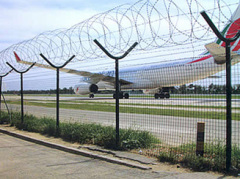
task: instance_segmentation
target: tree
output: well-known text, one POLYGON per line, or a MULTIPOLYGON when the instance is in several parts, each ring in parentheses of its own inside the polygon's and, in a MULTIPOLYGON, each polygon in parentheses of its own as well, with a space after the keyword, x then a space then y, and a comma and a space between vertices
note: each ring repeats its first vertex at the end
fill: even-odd
POLYGON ((183 85, 181 85, 178 90, 180 94, 186 94, 186 90, 187 92, 186 88, 187 88, 185 84, 183 85))

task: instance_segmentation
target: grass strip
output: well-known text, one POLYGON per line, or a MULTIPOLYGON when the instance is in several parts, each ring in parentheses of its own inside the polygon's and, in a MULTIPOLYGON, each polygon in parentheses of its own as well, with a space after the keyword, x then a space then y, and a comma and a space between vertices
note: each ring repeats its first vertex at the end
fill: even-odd
MULTIPOLYGON (((145 106, 152 107, 166 107, 183 108, 187 108, 204 109, 226 109, 226 106, 215 106, 197 105, 178 105, 173 104, 169 105, 165 104, 153 104, 135 103, 120 103, 120 105, 128 105, 125 107, 132 106, 138 106, 147 107, 145 106)), ((102 105, 114 105, 115 107, 115 101, 111 102, 107 102, 89 101, 81 101, 65 100, 61 100, 61 103, 80 104, 89 104, 93 105, 97 104, 102 105)), ((25 102, 36 102, 36 101, 40 103, 54 103, 57 101, 53 100, 30 100, 26 99, 25 102)), ((240 110, 240 107, 232 107, 232 109, 239 110, 240 110)), ((12 101, 8 101, 6 102, 10 102, 12 101)), ((19 100, 14 100, 17 101, 19 100)))
MULTIPOLYGON (((169 109, 151 109, 143 108, 125 107, 121 107, 120 105, 120 113, 131 113, 138 114, 159 115, 171 116, 182 117, 190 117, 194 118, 211 119, 216 119, 225 120, 226 118, 226 114, 225 112, 205 111, 189 111, 185 110, 169 109)), ((110 104, 106 105, 97 104, 91 105, 93 104, 72 104, 60 103, 60 108, 69 109, 87 110, 92 111, 114 112, 115 112, 115 106, 114 106, 110 104)), ((48 107, 55 108, 57 104, 53 103, 44 103, 32 102, 24 101, 25 105, 48 107)), ((240 113, 234 113, 232 116, 232 120, 240 121, 240 113)), ((12 101, 8 103, 14 104, 18 104, 19 106, 20 102, 18 101, 12 101)))
MULTIPOLYGON (((59 128, 60 130, 58 136, 63 139, 70 142, 77 142, 81 144, 93 144, 106 147, 104 148, 116 149, 115 143, 116 145, 115 136, 116 132, 114 127, 110 126, 103 126, 99 124, 90 123, 71 123, 61 122, 59 128)), ((19 129, 31 132, 35 132, 51 136, 56 136, 56 120, 46 117, 38 118, 32 115, 24 115, 24 121, 25 122, 21 123, 21 114, 17 112, 12 113, 11 122, 8 115, 6 112, 2 112, 1 116, 0 123, 11 123, 11 126, 14 126, 19 129)), ((143 148, 147 148, 151 147, 155 143, 160 143, 159 139, 153 136, 150 132, 130 129, 120 129, 119 134, 120 132, 120 145, 117 149, 121 150, 125 150, 143 148)))

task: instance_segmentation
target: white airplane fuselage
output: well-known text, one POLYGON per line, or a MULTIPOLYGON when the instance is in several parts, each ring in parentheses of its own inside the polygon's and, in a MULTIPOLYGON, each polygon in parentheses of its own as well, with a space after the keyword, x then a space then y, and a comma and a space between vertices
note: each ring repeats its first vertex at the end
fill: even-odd
MULTIPOLYGON (((209 55, 209 56, 201 58, 195 61, 193 60, 184 60, 176 62, 163 63, 159 64, 153 64, 144 66, 134 67, 129 67, 120 69, 119 73, 120 79, 126 80, 131 82, 131 84, 123 85, 122 84, 121 89, 129 90, 132 89, 151 89, 164 87, 168 87, 177 86, 193 82, 205 78, 223 70, 226 68, 226 64, 216 64, 213 57, 209 55)), ((109 74, 109 73, 113 74, 113 71, 106 71, 102 73, 109 74)), ((232 65, 238 62, 236 61, 232 61, 232 65)))

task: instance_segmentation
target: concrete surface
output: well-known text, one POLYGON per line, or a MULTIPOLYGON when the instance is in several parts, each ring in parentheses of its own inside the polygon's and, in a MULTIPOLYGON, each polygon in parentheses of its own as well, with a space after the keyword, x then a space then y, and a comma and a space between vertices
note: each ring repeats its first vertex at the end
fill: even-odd
MULTIPOLYGON (((193 172, 187 172, 181 173, 177 171, 150 170, 141 170, 136 168, 132 168, 121 165, 114 164, 110 162, 106 162, 101 160, 74 154, 65 151, 70 151, 68 146, 66 150, 62 151, 64 147, 60 148, 54 148, 54 143, 45 146, 23 140, 16 138, 22 135, 15 132, 15 137, 0 133, 0 178, 71 178, 134 178, 163 178, 168 179, 177 178, 181 179, 203 178, 217 179, 218 178, 233 178, 231 177, 226 177, 222 175, 216 174, 193 172)), ((130 153, 124 157, 126 158, 131 157, 130 153)), ((39 143, 44 143, 42 139, 39 143)), ((10 134, 13 132, 9 131, 7 132, 10 134)), ((28 135, 24 137, 27 139, 28 135)), ((130 161, 124 161, 127 163, 130 161)))
POLYGON ((0 178, 67 178, 135 178, 153 178, 164 177, 170 175, 170 173, 155 173, 151 171, 147 171, 126 167, 127 166, 118 165, 95 159, 73 154, 50 148, 33 143, 25 141, 0 133, 0 155, 1 159, 0 166, 0 178))

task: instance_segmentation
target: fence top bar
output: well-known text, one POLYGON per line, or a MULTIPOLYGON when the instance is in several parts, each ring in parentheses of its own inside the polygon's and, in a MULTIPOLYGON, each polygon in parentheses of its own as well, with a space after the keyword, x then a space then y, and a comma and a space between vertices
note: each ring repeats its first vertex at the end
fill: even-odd
POLYGON ((117 57, 110 54, 95 38, 94 42, 98 45, 101 50, 103 50, 104 53, 109 57, 113 59, 118 60, 125 58, 138 44, 138 42, 136 42, 121 56, 117 57))
POLYGON ((0 78, 7 76, 7 75, 13 71, 13 69, 10 70, 10 71, 1 76, 0 74, 0 78))
POLYGON ((76 55, 74 55, 62 65, 61 66, 57 66, 53 64, 41 53, 40 55, 48 64, 54 68, 62 68, 68 64, 75 56, 76 55))
POLYGON ((13 70, 18 73, 22 74, 27 72, 37 63, 35 62, 28 68, 24 71, 22 71, 22 72, 13 67, 10 63, 6 62, 6 64, 10 66, 12 69, 13 70))
POLYGON ((209 17, 206 13, 205 11, 201 11, 201 14, 203 17, 207 22, 211 28, 220 40, 225 41, 223 42, 228 42, 228 43, 236 41, 240 36, 240 30, 238 31, 236 35, 232 38, 225 38, 218 30, 209 17))

